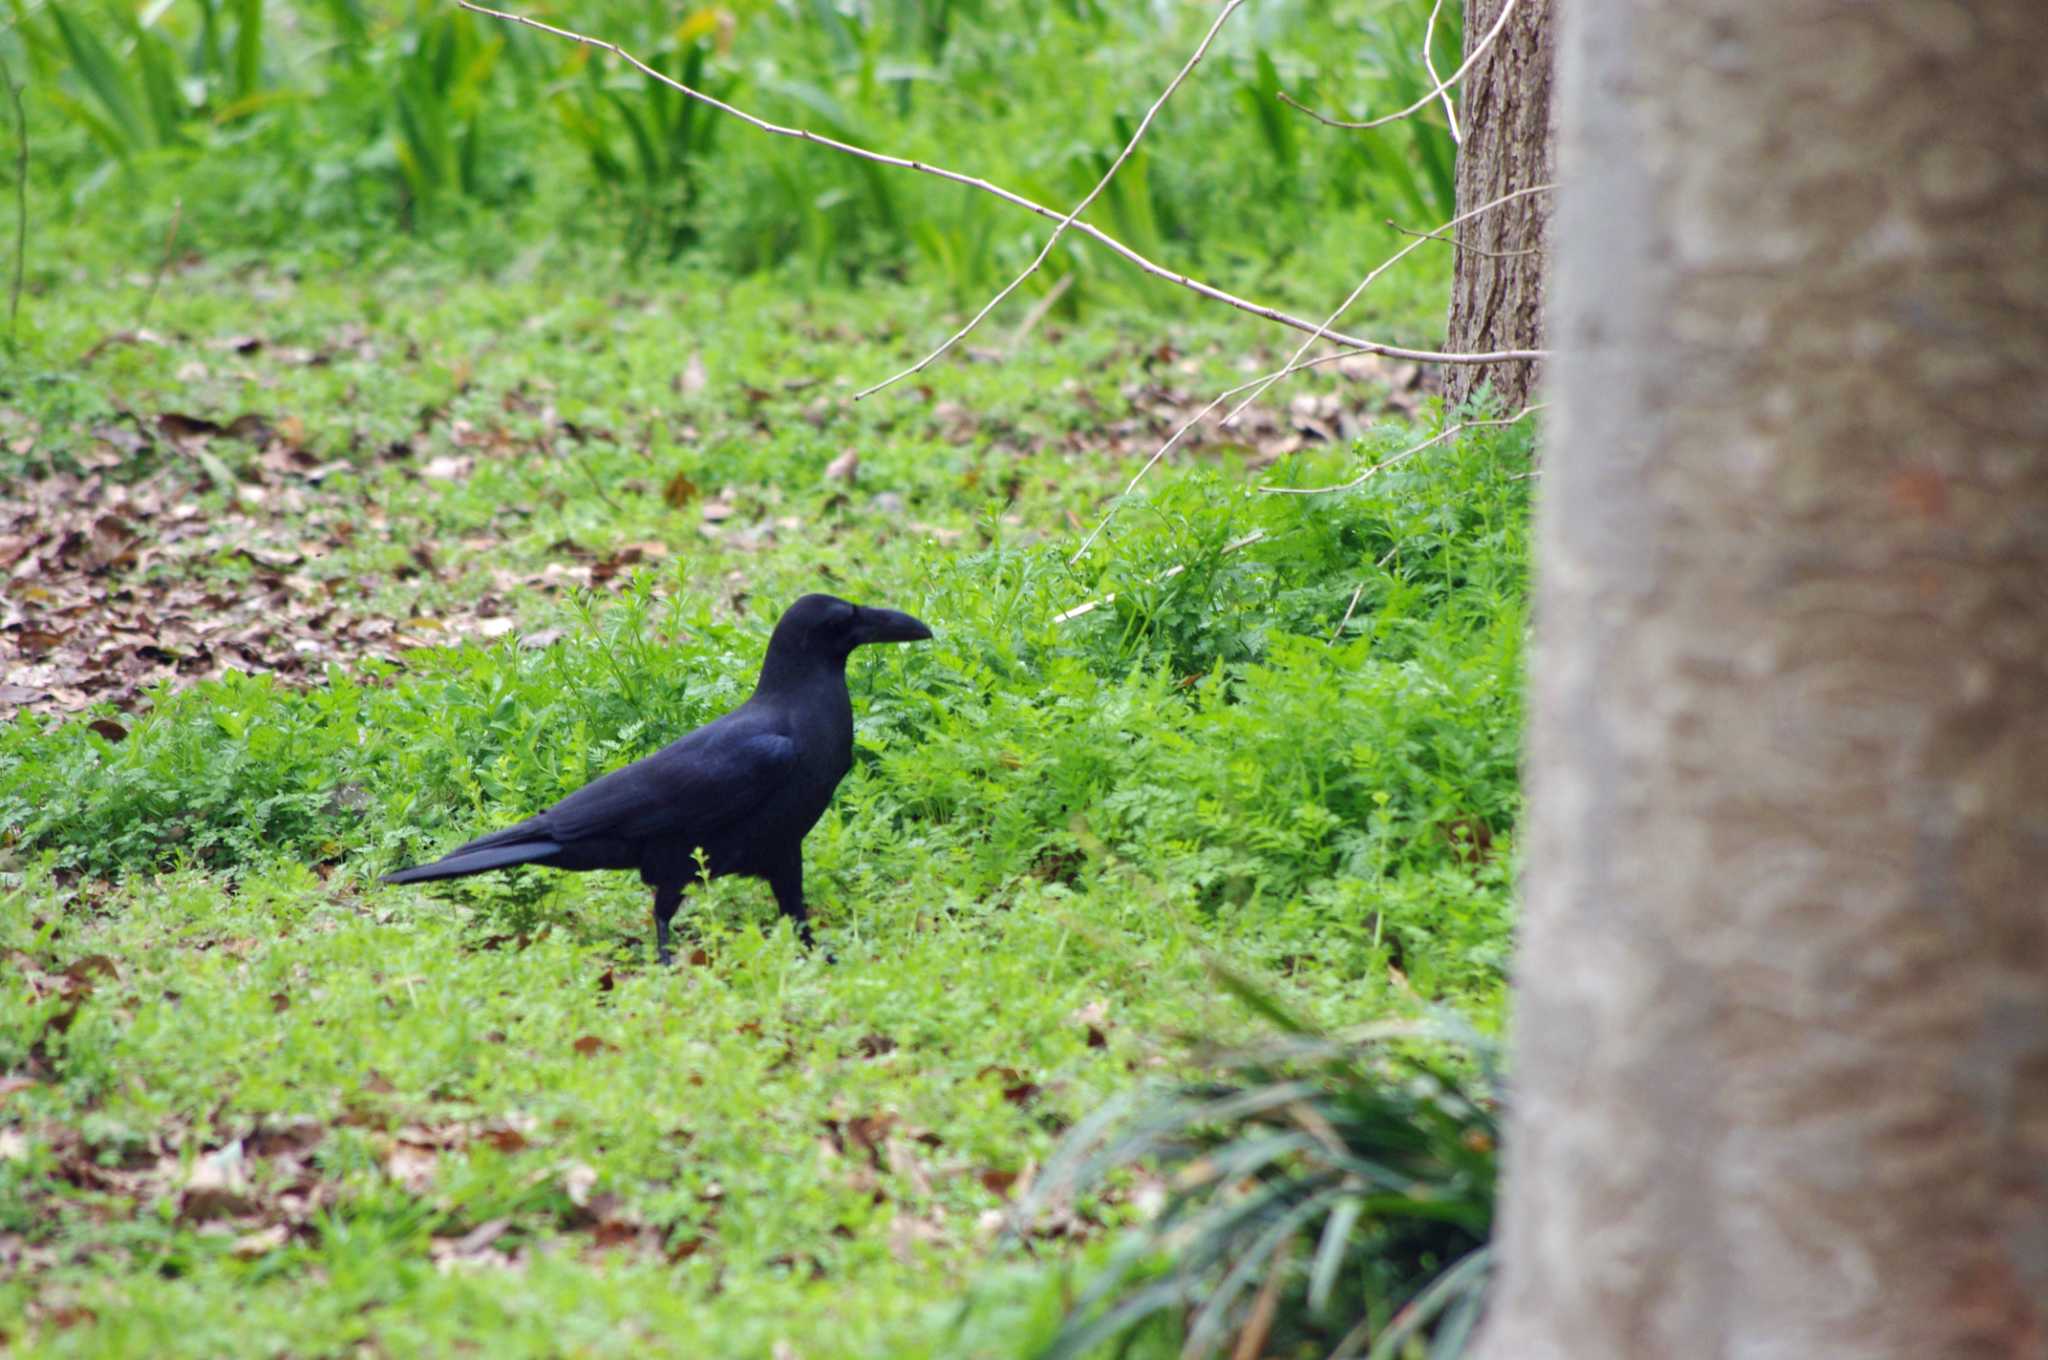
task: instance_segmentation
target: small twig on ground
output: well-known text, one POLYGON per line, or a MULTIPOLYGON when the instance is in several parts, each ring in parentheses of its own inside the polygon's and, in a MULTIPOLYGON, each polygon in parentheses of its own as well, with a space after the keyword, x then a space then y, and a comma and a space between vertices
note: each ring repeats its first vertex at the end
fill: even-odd
POLYGON ((174 200, 173 212, 166 236, 163 251, 136 319, 134 329, 138 331, 143 329, 164 275, 169 267, 182 218, 182 199, 174 200))
POLYGON ((1465 430, 1473 428, 1512 425, 1545 407, 1547 402, 1528 405, 1511 417, 1463 421, 1448 427, 1430 438, 1409 447, 1370 467, 1345 483, 1312 488, 1298 488, 1261 485, 1254 489, 1263 493, 1297 495, 1316 495, 1333 493, 1355 488, 1379 473, 1400 463, 1412 456, 1438 444, 1465 430))
MULTIPOLYGON (((1282 369, 1264 380, 1225 417, 1222 423, 1225 427, 1231 425, 1246 408, 1284 375, 1341 317, 1369 285, 1402 259, 1424 244, 1424 240, 1416 240, 1401 248, 1370 271, 1309 339, 1302 344, 1282 369)), ((1457 215, 1438 230, 1451 230, 1468 221, 1513 200, 1553 188, 1549 183, 1512 191, 1457 215)))
POLYGON ((1367 584, 1366 580, 1361 580, 1354 591, 1342 617, 1325 644, 1332 647, 1352 616, 1367 584))
MULTIPOLYGON (((770 123, 683 83, 651 67, 614 43, 466 0, 456 0, 462 8, 614 54, 645 75, 697 101, 744 122, 762 132, 823 146, 867 161, 935 176, 988 194, 1055 222, 1068 220, 1067 215, 989 181, 931 164, 876 152, 805 130, 770 123)), ((1307 333, 1318 333, 1316 324, 1277 309, 1251 301, 1158 264, 1086 221, 1071 221, 1070 227, 1103 245, 1139 269, 1215 301, 1307 333)), ((1493 364, 1549 358, 1546 350, 1511 350, 1463 354, 1407 349, 1328 330, 1322 337, 1353 350, 1419 362, 1447 364, 1493 364)))
POLYGON ((1397 232, 1410 236, 1436 240, 1451 244, 1458 249, 1489 258, 1502 259, 1522 257, 1541 253, 1537 248, 1508 251, 1490 251, 1457 240, 1455 236, 1444 234, 1442 230, 1434 231, 1421 231, 1404 227, 1390 219, 1386 219, 1386 225, 1397 232))
POLYGON ((1494 24, 1456 70, 1446 79, 1439 81, 1419 100, 1398 112, 1367 121, 1352 121, 1333 118, 1308 107, 1283 92, 1278 96, 1281 101, 1329 126, 1352 130, 1371 129, 1404 119, 1420 111, 1461 80, 1486 52, 1504 29, 1515 8, 1516 0, 1507 0, 1494 24))
POLYGON ((1079 204, 1060 220, 1035 258, 959 329, 916 363, 852 395, 856 402, 926 368, 974 330, 986 317, 1041 267, 1069 227, 1091 206, 1135 150, 1158 113, 1203 58, 1226 21, 1245 1, 1226 0, 1196 49, 1143 116, 1122 150, 1079 204))
POLYGON ((1450 135, 1455 145, 1462 146, 1462 137, 1458 122, 1454 103, 1448 89, 1442 82, 1433 60, 1433 41, 1435 28, 1445 0, 1434 0, 1426 25, 1422 43, 1422 54, 1424 67, 1431 81, 1438 85, 1450 135))
MULTIPOLYGON (((1325 644, 1333 647, 1354 613, 1368 582, 1362 579, 1353 593, 1343 615, 1325 644)), ((1376 570, 1384 570, 1388 563, 1398 555, 1400 545, 1398 541, 1375 565, 1376 570)))
POLYGON ((616 513, 623 513, 622 507, 612 497, 587 457, 580 450, 570 456, 570 460, 578 467, 590 484, 594 492, 604 504, 616 513))
MULTIPOLYGON (((1063 623, 1085 615, 1117 600, 1117 595, 1112 592, 1097 600, 1084 603, 1054 616, 1052 623, 1063 623)), ((1256 530, 1248 534, 1227 543, 1218 551, 1218 556, 1236 552, 1264 540, 1267 536, 1263 530, 1256 530)), ((1172 566, 1148 584, 1157 584, 1171 579, 1185 572, 1188 566, 1184 563, 1172 566)))
POLYGON ((1007 352, 1014 355, 1036 327, 1071 287, 1076 276, 1071 272, 1060 276, 1047 293, 1034 303, 1009 337, 1006 347, 1007 352))
POLYGON ((24 284, 27 231, 26 185, 29 155, 29 140, 21 89, 12 79, 11 70, 0 62, 0 81, 6 84, 13 110, 17 136, 16 178, 15 189, 17 215, 14 268, 10 292, 9 323, 9 347, 18 343, 18 321, 20 302, 24 284))

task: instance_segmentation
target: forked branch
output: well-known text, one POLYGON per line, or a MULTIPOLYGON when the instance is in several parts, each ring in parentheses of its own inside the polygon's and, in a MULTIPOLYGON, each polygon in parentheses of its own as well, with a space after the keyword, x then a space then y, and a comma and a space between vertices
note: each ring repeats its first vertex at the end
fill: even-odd
POLYGON ((1501 34, 1514 10, 1517 0, 1507 0, 1495 22, 1455 71, 1447 78, 1435 82, 1432 88, 1418 100, 1400 111, 1365 121, 1352 121, 1334 118, 1306 106, 1283 92, 1278 95, 1281 101, 1329 126, 1352 130, 1367 130, 1402 120, 1420 111, 1461 81, 1501 34))
POLYGON ((1382 472, 1429 448, 1445 441, 1465 430, 1473 428, 1514 425, 1535 412, 1543 409, 1547 403, 1534 403, 1506 418, 1467 420, 1450 426, 1431 437, 1409 447, 1368 468, 1353 478, 1343 483, 1311 488, 1298 488, 1262 485, 1255 488, 1260 492, 1273 494, 1312 495, 1330 494, 1353 489, 1382 472))
POLYGON ((1231 307, 1321 338, 1355 351, 1418 362, 1441 364, 1494 364, 1547 358, 1543 350, 1507 350, 1479 353, 1452 353, 1395 346, 1321 328, 1313 322, 1241 297, 1158 264, 1098 228, 986 180, 929 163, 873 151, 809 131, 769 122, 660 72, 612 42, 466 0, 456 0, 461 7, 481 15, 530 27, 563 39, 611 53, 645 75, 686 96, 768 134, 812 143, 867 161, 926 174, 981 191, 1088 236, 1144 272, 1231 307))
POLYGON ((860 400, 926 368, 974 330, 992 312, 1042 266, 1067 229, 1090 207, 1133 153, 1158 113, 1206 54, 1223 25, 1245 0, 1227 0, 1194 52, 1146 112, 1120 153, 1080 203, 1060 220, 1035 258, 961 327, 919 361, 896 374, 854 394, 853 400, 860 400))

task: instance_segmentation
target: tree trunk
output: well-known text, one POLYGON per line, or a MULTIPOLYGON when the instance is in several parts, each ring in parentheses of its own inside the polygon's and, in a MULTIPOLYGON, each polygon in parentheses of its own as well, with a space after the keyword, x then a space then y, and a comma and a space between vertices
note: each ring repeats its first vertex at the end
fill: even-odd
MULTIPOLYGON (((1460 215, 1514 191, 1551 182, 1553 175, 1552 73, 1554 38, 1551 0, 1520 0, 1503 31, 1459 86, 1459 122, 1463 137, 1456 163, 1457 210, 1460 215)), ((1503 205, 1459 226, 1446 348, 1454 353, 1542 347, 1545 249, 1552 196, 1538 193, 1503 205)), ((1528 403, 1539 379, 1535 363, 1449 367, 1445 370, 1448 399, 1455 407, 1485 383, 1512 412, 1528 403)), ((1500 16, 1505 0, 1466 0, 1464 48, 1468 56, 1500 16)))
POLYGON ((1553 419, 1541 493, 1524 897, 1501 1265, 1482 1353, 1502 1360, 1717 1357, 1942 1360, 2048 1356, 2048 293, 2048 7, 2039 0, 1573 0, 1564 18, 1553 419))

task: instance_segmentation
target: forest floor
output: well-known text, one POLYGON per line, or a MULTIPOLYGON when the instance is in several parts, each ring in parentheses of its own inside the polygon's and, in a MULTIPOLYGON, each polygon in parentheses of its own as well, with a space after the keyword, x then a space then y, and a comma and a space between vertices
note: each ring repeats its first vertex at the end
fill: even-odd
POLYGON ((1018 1356, 1056 1319, 1066 1279, 1151 1193, 1143 1178, 997 1240, 1007 1208, 1062 1131, 1108 1093, 1185 1065, 1187 1037, 1223 1038, 1254 1025, 1213 983, 1213 960, 1256 973, 1319 1022, 1340 1027, 1443 1003, 1496 1025, 1508 935, 1528 478, 1523 430, 1444 442, 1338 495, 1260 494, 1346 481, 1430 434, 1434 403, 1416 369, 1361 357, 1300 378, 1159 467, 1077 562, 1123 485, 1185 418, 1292 349, 1242 324, 1045 317, 1025 334, 1001 325, 894 391, 849 401, 947 329, 927 298, 900 287, 833 291, 689 275, 623 288, 603 268, 474 276, 419 255, 385 267, 180 262, 133 325, 81 300, 44 328, 44 367, 0 409, 0 852, 0 1322, 14 1354, 1018 1356), (425 890, 379 888, 375 875, 522 815, 743 699, 778 609, 814 588, 918 613, 936 639, 854 660, 858 764, 806 849, 828 962, 797 947, 761 884, 724 880, 686 906, 681 966, 652 967, 645 893, 625 876, 524 873, 425 890))

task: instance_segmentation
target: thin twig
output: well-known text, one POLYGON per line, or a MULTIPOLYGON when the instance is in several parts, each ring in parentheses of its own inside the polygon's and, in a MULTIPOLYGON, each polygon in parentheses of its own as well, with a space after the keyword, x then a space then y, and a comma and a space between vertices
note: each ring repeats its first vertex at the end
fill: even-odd
MULTIPOLYGON (((1222 424, 1227 427, 1254 401, 1283 376, 1341 317, 1371 283, 1406 256, 1424 244, 1424 240, 1416 240, 1401 248, 1369 272, 1312 335, 1298 349, 1281 371, 1266 378, 1225 417, 1222 424)), ((1549 183, 1512 191, 1457 215, 1438 230, 1450 230, 1507 202, 1553 188, 1549 183)))
MULTIPOLYGON (((1362 579, 1355 590, 1342 617, 1327 642, 1326 646, 1334 646, 1354 612, 1369 581, 1362 579)), ((1375 565, 1376 570, 1384 570, 1389 562, 1398 554, 1401 545, 1398 541, 1375 565)))
MULTIPOLYGON (((1158 462, 1177 445, 1188 432, 1231 396, 1256 388, 1219 423, 1227 427, 1243 410, 1272 384, 1296 372, 1343 357, 1342 353, 1325 355, 1304 361, 1303 356, 1317 338, 1313 335, 1281 369, 1241 384, 1219 395, 1179 429, 1145 462, 1104 514, 1094 530, 1088 534, 1069 561, 1077 563, 1118 512, 1125 499, 1158 462)), ((1415 241, 1368 274, 1337 311, 1323 324, 1330 325, 1380 273, 1423 242, 1415 241)), ((1541 185, 1516 191, 1460 215, 1442 228, 1446 230, 1511 199, 1545 190, 1551 185, 1541 185)))
POLYGON ((9 346, 18 345, 18 321, 20 300, 24 285, 27 231, 26 185, 29 155, 29 141, 21 89, 12 79, 11 70, 0 62, 0 81, 6 84, 12 104, 17 131, 16 190, 17 226, 15 248, 15 265, 11 284, 9 316, 9 346))
POLYGON ((1448 124, 1449 133, 1455 145, 1462 146, 1462 137, 1457 118, 1454 103, 1447 87, 1444 87, 1433 60, 1433 45, 1434 31, 1445 0, 1435 0, 1426 24, 1422 45, 1423 64, 1430 80, 1438 85, 1442 92, 1441 97, 1448 124))
POLYGON ((968 321, 921 360, 895 374, 852 395, 856 402, 925 369, 974 330, 986 317, 1041 267, 1066 231, 1109 185, 1112 179, 1131 156, 1159 112, 1207 52, 1223 25, 1245 0, 1226 0, 1196 49, 1143 116, 1121 151, 1082 201, 1060 220, 1035 258, 968 321))
MULTIPOLYGON (((1095 601, 1090 601, 1054 616, 1052 623, 1063 623, 1085 615, 1117 600, 1117 595, 1112 592, 1095 601)), ((1264 540, 1267 536, 1263 530, 1257 530, 1227 543, 1218 552, 1219 556, 1236 552, 1264 540)), ((1184 563, 1172 566, 1148 584, 1158 584, 1184 573, 1188 566, 1184 563)))
POLYGON ((1502 259, 1522 257, 1541 253, 1538 249, 1532 248, 1510 251, 1491 251, 1459 241, 1455 236, 1445 235, 1441 229, 1436 231, 1421 231, 1401 226, 1392 219, 1386 219, 1385 224, 1390 228, 1404 235, 1442 241, 1453 245, 1458 249, 1489 258, 1502 259))
MULTIPOLYGON (((1083 540, 1069 560, 1069 565, 1077 564, 1115 516, 1118 510, 1143 478, 1197 425, 1232 396, 1266 380, 1271 375, 1264 375, 1222 392, 1175 431, 1164 444, 1151 455, 1121 492, 1112 500, 1108 509, 1096 526, 1083 540)), ((1321 355, 1283 370, 1283 375, 1335 361, 1348 356, 1350 351, 1321 355)))
POLYGON ((1325 645, 1333 646, 1352 616, 1368 582, 1362 579, 1357 586, 1342 617, 1325 645))
POLYGON ((1007 352, 1015 354, 1024 341, 1070 288, 1076 276, 1072 272, 1062 275, 1044 295, 1036 301, 1019 323, 1007 341, 1007 352))
POLYGON ((1434 84, 1433 88, 1413 104, 1398 112, 1366 121, 1349 121, 1330 117, 1300 103, 1282 91, 1278 97, 1283 102, 1329 126, 1352 130, 1366 130, 1404 119, 1423 109, 1462 79, 1502 32, 1515 7, 1516 0, 1507 0, 1494 24, 1451 76, 1434 84))
POLYGON ((156 269, 153 274, 148 291, 138 312, 134 328, 137 332, 143 329, 164 275, 169 266, 182 218, 182 199, 174 200, 173 214, 167 232, 162 253, 156 269))
POLYGON ((1300 495, 1328 494, 1355 488, 1379 473, 1469 428, 1514 425, 1531 414, 1544 408, 1548 403, 1534 403, 1507 418, 1474 420, 1460 422, 1419 443, 1404 449, 1362 472, 1356 477, 1345 483, 1313 488, 1298 488, 1263 485, 1254 488, 1261 493, 1300 495))
MULTIPOLYGON (((466 0, 456 0, 463 9, 522 25, 614 54, 645 75, 697 101, 744 122, 765 133, 809 142, 878 164, 916 171, 981 191, 1053 221, 1066 221, 1066 215, 989 181, 924 162, 872 151, 805 130, 770 123, 683 83, 651 67, 613 43, 466 0)), ((1086 221, 1073 221, 1070 227, 1102 244, 1144 272, 1236 309, 1309 333, 1319 330, 1313 323, 1271 307, 1248 300, 1158 264, 1086 221)), ((1322 337, 1356 351, 1421 362, 1447 364, 1493 364, 1549 358, 1547 350, 1513 350, 1461 354, 1409 349, 1331 331, 1322 337)))

